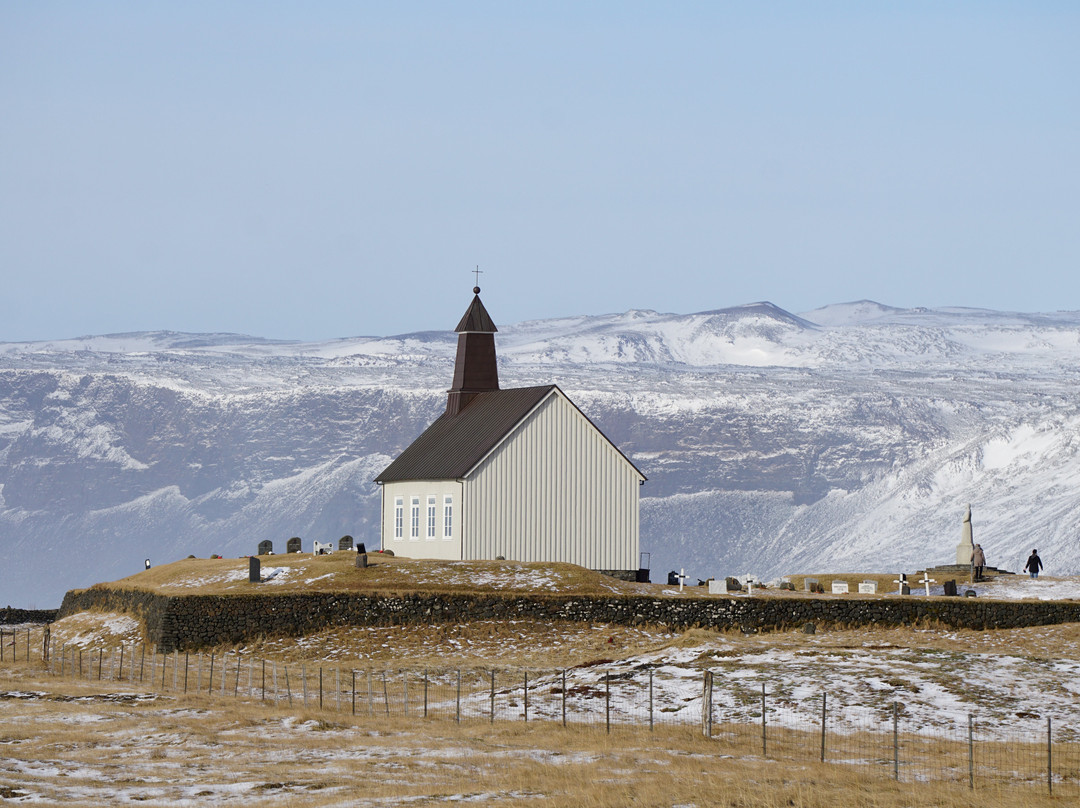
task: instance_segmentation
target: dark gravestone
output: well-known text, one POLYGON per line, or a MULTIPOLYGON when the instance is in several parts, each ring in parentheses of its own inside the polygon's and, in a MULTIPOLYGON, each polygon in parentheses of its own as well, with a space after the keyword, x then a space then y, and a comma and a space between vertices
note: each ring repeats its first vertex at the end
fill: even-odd
POLYGON ((338 550, 343 551, 352 550, 354 542, 353 537, 349 535, 345 535, 338 541, 338 550))
POLYGON ((677 586, 679 582, 678 579, 678 573, 674 571, 669 571, 667 578, 667 585, 673 586, 677 586))
POLYGON ((287 553, 298 553, 302 552, 302 540, 298 537, 293 537, 288 540, 286 550, 287 553))
POLYGON ((368 565, 368 558, 366 553, 358 553, 356 558, 355 565, 358 568, 366 568, 368 565))
POLYGON ((725 582, 726 590, 730 592, 731 591, 741 591, 742 587, 740 583, 736 578, 732 577, 726 577, 725 582))
POLYGON ((818 583, 818 579, 814 578, 804 578, 804 591, 809 592, 816 592, 816 586, 818 583))
POLYGON ((366 547, 364 542, 359 542, 356 547, 356 551, 360 554, 366 554, 366 547))
POLYGON ((650 583, 650 568, 640 568, 636 571, 635 578, 635 582, 642 583, 650 583))
POLYGON ((249 557, 249 583, 257 583, 261 582, 261 563, 258 557, 251 556, 253 557, 249 557))
POLYGON ((955 580, 947 580, 943 582, 944 595, 949 596, 957 596, 957 588, 955 580))
POLYGON ((257 554, 261 556, 273 554, 273 543, 269 539, 259 542, 257 554))
POLYGON ((795 591, 795 587, 793 583, 789 581, 784 581, 780 583, 779 589, 787 591, 795 591))
POLYGON ((908 583, 904 582, 900 587, 902 595, 910 595, 911 593, 910 587, 908 583))

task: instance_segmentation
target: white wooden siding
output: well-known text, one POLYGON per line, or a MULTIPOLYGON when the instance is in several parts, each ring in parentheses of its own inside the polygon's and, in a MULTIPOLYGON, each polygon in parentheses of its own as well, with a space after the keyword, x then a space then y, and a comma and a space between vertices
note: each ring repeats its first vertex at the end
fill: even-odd
POLYGON ((393 550, 395 554, 411 558, 432 558, 448 560, 462 560, 462 514, 463 510, 462 485, 459 481, 406 481, 389 483, 382 486, 382 548, 393 550), (405 507, 403 536, 399 540, 394 538, 394 497, 403 497, 405 507), (443 504, 445 495, 453 496, 453 512, 452 537, 448 540, 443 537, 443 504), (436 496, 436 539, 427 539, 427 501, 429 496, 436 496), (413 496, 420 499, 420 513, 419 538, 411 539, 411 504, 413 496))
POLYGON ((639 473, 567 399, 554 390, 523 423, 470 474, 464 485, 463 525, 464 529, 463 559, 490 559, 500 555, 518 561, 565 561, 592 569, 631 570, 639 566, 639 473))

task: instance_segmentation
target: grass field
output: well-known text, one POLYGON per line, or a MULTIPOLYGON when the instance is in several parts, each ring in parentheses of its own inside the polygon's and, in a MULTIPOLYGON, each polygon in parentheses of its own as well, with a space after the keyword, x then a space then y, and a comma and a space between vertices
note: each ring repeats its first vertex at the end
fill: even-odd
MULTIPOLYGON (((869 808, 1059 806, 1080 803, 1080 624, 979 632, 920 626, 755 634, 520 620, 426 626, 334 627, 303 638, 273 638, 215 649, 190 660, 193 686, 187 695, 172 686, 181 658, 173 656, 169 675, 137 684, 110 679, 119 646, 127 648, 128 677, 145 641, 143 626, 130 615, 87 611, 52 624, 51 639, 68 661, 65 676, 50 675, 40 661, 41 629, 9 646, 0 670, 0 802, 75 805, 136 803, 156 805, 383 806, 395 805, 690 806, 829 808, 844 804, 869 808), (300 696, 324 668, 337 693, 353 671, 381 672, 393 692, 408 680, 415 691, 419 668, 441 679, 443 712, 432 718, 393 709, 351 712, 339 694, 320 709, 300 696), (459 724, 447 688, 456 668, 481 681, 499 668, 499 720, 487 721, 485 692, 472 694, 459 724), (292 675, 290 697, 263 701, 238 684, 241 670, 256 659, 292 675), (564 728, 555 718, 560 674, 585 710, 564 728), (715 677, 714 737, 702 736, 704 673, 715 677), (1044 730, 1048 718, 1054 721, 1056 794, 1047 795, 1044 730), (900 704, 902 757, 899 781, 892 781, 891 715, 900 704), (825 692, 829 698, 829 763, 819 763, 817 725, 825 692), (234 695, 207 686, 209 653, 231 674, 234 695), (968 787, 966 730, 973 717, 979 733, 974 791, 968 787), (651 732, 640 704, 655 684, 659 719, 651 732), (761 686, 768 690, 769 749, 761 749, 761 686), (613 722, 608 733, 599 693, 611 682, 613 722), (521 708, 523 678, 535 687, 532 710, 521 708), (81 651, 86 663, 82 678, 72 678, 70 665, 81 651)), ((483 562, 451 564, 379 557, 366 571, 352 566, 353 555, 263 557, 264 586, 279 591, 482 591, 511 593, 676 594, 665 586, 624 583, 571 566, 483 562)), ((246 559, 188 559, 127 578, 119 584, 169 594, 250 592, 246 559)), ((682 597, 704 596, 695 586, 682 597)))
POLYGON ((757 755, 733 756, 723 738, 708 739, 690 728, 619 728, 609 735, 595 728, 544 724, 427 722, 422 720, 381 719, 376 723, 346 715, 278 709, 255 701, 141 693, 115 683, 75 682, 44 676, 36 666, 17 665, 0 673, 0 798, 16 804, 111 805, 133 802, 148 805, 385 806, 389 805, 690 806, 833 808, 838 805, 895 808, 929 805, 945 808, 1007 808, 1069 805, 1026 784, 987 784, 971 792, 964 783, 893 782, 860 766, 771 760, 757 755))

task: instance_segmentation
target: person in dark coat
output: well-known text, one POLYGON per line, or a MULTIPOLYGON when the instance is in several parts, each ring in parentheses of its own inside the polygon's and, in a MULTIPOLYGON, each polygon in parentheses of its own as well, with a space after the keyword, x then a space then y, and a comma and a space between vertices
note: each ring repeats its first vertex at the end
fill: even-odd
POLYGON ((980 544, 975 544, 972 559, 974 578, 975 581, 981 581, 983 577, 983 572, 986 562, 984 552, 980 544))
POLYGON ((1025 571, 1029 572, 1032 579, 1038 579, 1039 571, 1042 569, 1043 565, 1040 558, 1037 553, 1037 549, 1033 549, 1032 553, 1028 559, 1024 568, 1025 571))

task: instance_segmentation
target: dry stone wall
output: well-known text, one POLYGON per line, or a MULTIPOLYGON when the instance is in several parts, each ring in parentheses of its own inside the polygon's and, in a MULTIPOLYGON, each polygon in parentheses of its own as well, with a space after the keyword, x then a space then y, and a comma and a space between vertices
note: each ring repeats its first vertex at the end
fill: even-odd
POLYGON ((13 607, 0 608, 0 625, 8 625, 28 623, 51 623, 56 619, 57 609, 44 610, 11 608, 13 607))
POLYGON ((67 593, 59 616, 93 608, 132 613, 145 622, 148 639, 164 651, 189 650, 222 644, 237 644, 268 636, 301 636, 330 626, 420 624, 501 619, 563 620, 598 623, 663 625, 677 630, 694 627, 755 632, 798 628, 810 622, 820 626, 892 626, 928 623, 978 630, 1080 622, 1080 602, 1018 602, 960 598, 897 596, 839 598, 827 597, 634 597, 522 596, 418 593, 391 595, 363 595, 348 593, 253 594, 220 596, 191 595, 170 597, 137 591, 98 587, 67 593))

